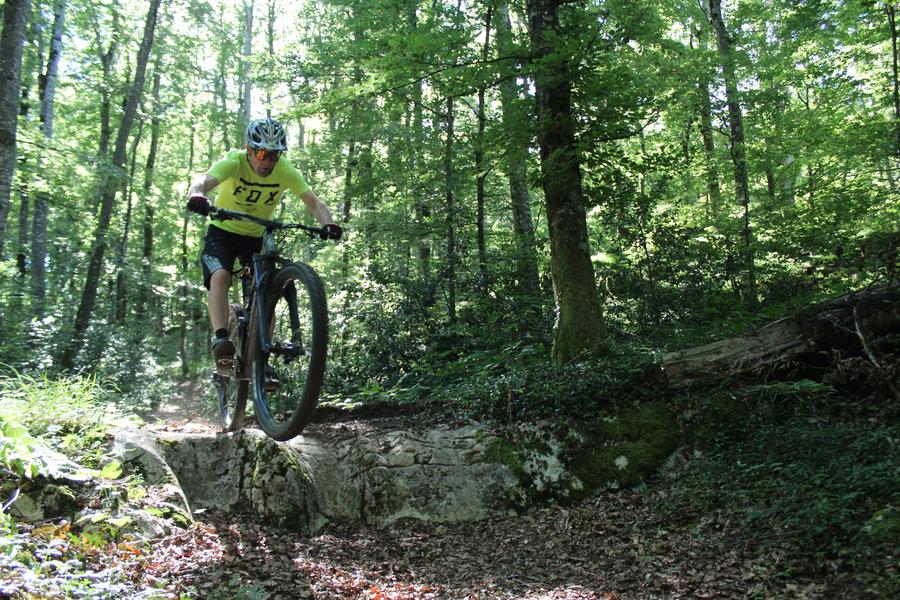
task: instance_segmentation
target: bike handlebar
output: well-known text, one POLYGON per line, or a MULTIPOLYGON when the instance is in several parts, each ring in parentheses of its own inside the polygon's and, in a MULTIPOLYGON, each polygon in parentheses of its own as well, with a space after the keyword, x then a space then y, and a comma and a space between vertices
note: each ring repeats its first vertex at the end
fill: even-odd
POLYGON ((265 219, 244 213, 215 207, 210 207, 210 218, 222 221, 232 219, 250 221, 264 226, 268 229, 276 230, 293 229, 299 229, 304 231, 311 235, 317 235, 321 236, 327 232, 323 227, 313 227, 298 223, 285 223, 265 219))

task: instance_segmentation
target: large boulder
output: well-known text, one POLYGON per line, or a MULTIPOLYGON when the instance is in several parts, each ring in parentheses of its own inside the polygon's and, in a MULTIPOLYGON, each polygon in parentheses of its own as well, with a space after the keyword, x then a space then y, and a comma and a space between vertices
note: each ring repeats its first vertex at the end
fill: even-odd
POLYGON ((276 442, 253 428, 232 434, 191 434, 166 432, 146 439, 135 436, 122 447, 140 447, 132 461, 161 482, 176 480, 184 492, 184 506, 247 512, 264 521, 305 533, 315 532, 330 520, 353 520, 383 526, 405 518, 434 522, 463 522, 507 515, 533 501, 576 499, 612 487, 633 485, 653 474, 677 446, 677 426, 663 403, 651 403, 621 410, 606 418, 554 431, 540 426, 522 427, 502 437, 481 426, 439 428, 423 432, 359 428, 359 435, 336 435, 325 426, 312 427, 307 434, 285 443, 276 442))
POLYGON ((194 510, 213 507, 225 510, 247 510, 266 521, 304 532, 314 532, 330 519, 352 519, 374 524, 388 524, 402 518, 449 522, 481 519, 512 512, 524 497, 517 477, 507 465, 485 462, 485 453, 495 438, 476 427, 438 429, 419 435, 404 431, 391 432, 379 437, 362 436, 330 445, 312 436, 301 436, 288 443, 277 443, 254 429, 232 434, 189 435, 170 433, 159 435, 158 444, 194 510))

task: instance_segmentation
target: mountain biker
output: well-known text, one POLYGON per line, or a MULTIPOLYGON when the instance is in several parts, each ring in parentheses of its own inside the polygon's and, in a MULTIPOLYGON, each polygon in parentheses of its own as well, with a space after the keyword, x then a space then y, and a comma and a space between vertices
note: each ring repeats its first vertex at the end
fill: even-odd
MULTIPOLYGON (((271 219, 285 189, 289 190, 303 201, 307 209, 324 227, 323 239, 340 239, 344 231, 334 221, 330 210, 316 195, 284 153, 287 149, 285 130, 280 123, 270 118, 254 119, 247 127, 245 149, 231 150, 205 174, 196 178, 188 190, 188 210, 207 216, 212 205, 206 194, 221 185, 215 203, 216 207, 245 213, 265 219, 271 219)), ((264 226, 247 221, 227 220, 211 222, 207 230, 201 255, 204 284, 208 290, 208 311, 214 335, 211 350, 218 369, 227 371, 232 363, 236 347, 228 335, 229 304, 228 298, 235 258, 239 258, 242 264, 247 263, 253 253, 260 251, 264 226)))

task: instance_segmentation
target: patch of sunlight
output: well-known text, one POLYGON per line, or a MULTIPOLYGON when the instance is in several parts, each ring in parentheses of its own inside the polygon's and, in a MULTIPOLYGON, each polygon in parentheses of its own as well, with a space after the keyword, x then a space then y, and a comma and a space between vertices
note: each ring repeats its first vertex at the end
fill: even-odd
POLYGON ((618 262, 618 258, 615 255, 600 251, 594 254, 591 258, 593 263, 606 264, 615 264, 618 262))

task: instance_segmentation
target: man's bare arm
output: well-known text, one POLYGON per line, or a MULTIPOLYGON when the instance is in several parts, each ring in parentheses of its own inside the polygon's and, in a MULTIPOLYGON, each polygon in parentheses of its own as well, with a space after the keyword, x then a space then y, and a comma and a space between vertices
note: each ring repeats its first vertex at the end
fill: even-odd
POLYGON ((314 192, 310 189, 303 193, 301 197, 307 209, 317 220, 321 224, 335 223, 332 214, 326 205, 318 198, 314 192))
POLYGON ((188 196, 199 195, 205 196, 213 189, 218 186, 220 182, 216 179, 206 174, 198 176, 191 185, 188 191, 188 196))

